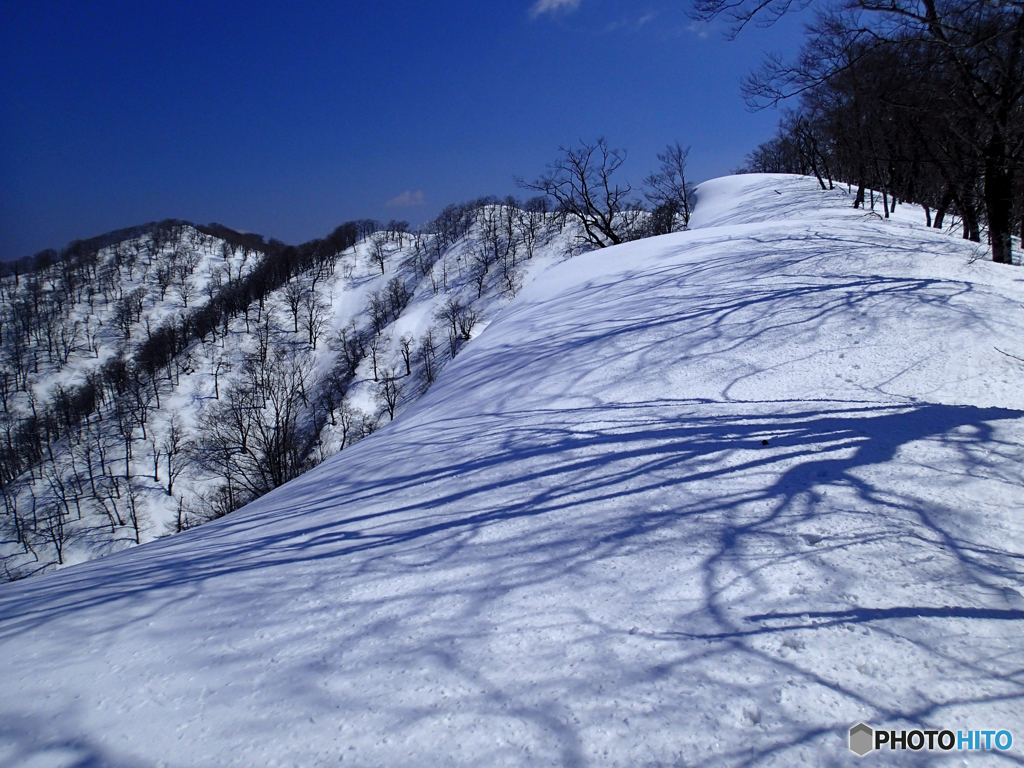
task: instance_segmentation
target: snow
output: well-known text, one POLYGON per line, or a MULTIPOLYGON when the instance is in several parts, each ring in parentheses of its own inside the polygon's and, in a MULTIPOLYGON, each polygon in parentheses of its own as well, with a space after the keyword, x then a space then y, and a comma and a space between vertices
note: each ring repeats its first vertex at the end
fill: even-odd
POLYGON ((1022 381, 1024 285, 1016 269, 973 259, 973 246, 923 227, 923 216, 884 220, 849 207, 849 196, 798 177, 742 176, 701 184, 691 231, 584 254, 540 273, 451 363, 431 389, 387 427, 230 516, 189 532, 0 589, 0 766, 557 765, 569 766, 857 764, 845 734, 857 721, 888 728, 1008 729, 1016 739, 1008 753, 881 752, 865 758, 885 765, 1018 763, 1023 739, 1024 522, 1020 518, 1024 434, 1022 381))
MULTIPOLYGON (((199 436, 203 422, 245 375, 246 357, 256 351, 256 329, 268 330, 274 346, 288 351, 305 373, 310 392, 324 390, 330 374, 342 368, 338 342, 343 328, 369 330, 369 299, 396 278, 409 290, 410 303, 382 329, 376 373, 370 359, 362 360, 352 381, 346 380, 346 401, 360 427, 346 431, 332 419, 321 429, 312 423, 319 404, 314 396, 304 414, 304 428, 319 435, 308 461, 334 454, 389 418, 381 403, 377 372, 388 369, 407 372, 399 347, 402 334, 413 334, 413 352, 431 328, 440 352, 433 361, 436 372, 448 361, 446 333, 435 312, 449 299, 458 299, 482 318, 472 333, 477 335, 514 294, 499 267, 493 264, 482 287, 471 278, 475 254, 483 244, 483 221, 509 211, 498 206, 478 209, 466 233, 448 247, 425 254, 415 248, 437 245, 436 235, 381 233, 388 256, 384 270, 371 260, 371 237, 338 255, 335 260, 304 271, 266 297, 265 306, 253 299, 247 316, 236 315, 221 329, 190 345, 157 379, 159 398, 150 389, 145 420, 135 428, 133 454, 127 459, 115 419, 92 418, 92 436, 81 442, 105 446, 106 477, 98 493, 78 494, 64 523, 67 534, 61 552, 43 535, 30 536, 26 547, 14 534, 0 538, 0 579, 23 578, 103 556, 199 523, 215 511, 214 502, 225 481, 195 463, 182 463, 173 486, 168 481, 163 444, 175 416, 185 443, 199 436), (304 307, 296 318, 285 293, 296 284, 314 291, 327 310, 323 332, 314 346, 300 320, 304 307), (129 479, 136 501, 127 509, 129 479), (153 471, 160 455, 161 472, 153 471)), ((219 289, 248 275, 265 258, 183 224, 158 241, 154 233, 140 235, 99 252, 93 283, 108 283, 106 290, 84 282, 67 302, 66 327, 92 330, 78 334, 65 361, 46 355, 37 339, 37 367, 26 375, 39 403, 58 386, 81 384, 122 351, 128 359, 161 323, 205 304, 219 289), (139 292, 142 309, 126 340, 118 320, 119 296, 139 292), (172 262, 194 264, 188 277, 174 271, 172 285, 161 292, 160 277, 172 262), (183 278, 193 290, 186 308, 179 288, 183 278), (134 254, 130 270, 124 261, 134 254)), ((558 229, 551 215, 535 231, 537 254, 511 255, 512 289, 527 284, 552 264, 565 259, 572 228, 558 229)), ((59 508, 50 480, 37 473, 24 472, 14 490, 19 510, 59 508)), ((51 446, 54 457, 46 471, 73 489, 84 483, 83 460, 65 439, 51 446)), ((427 388, 421 364, 414 363, 401 382, 403 392, 396 409, 400 413, 427 388)), ((6 277, 0 299, 27 294, 27 282, 6 277)), ((14 417, 28 418, 32 407, 26 394, 14 395, 14 417)), ((52 293, 63 283, 59 269, 52 269, 42 280, 52 293)), ((9 323, 17 312, 11 300, 6 307, 9 323)))
MULTIPOLYGON (((72 331, 66 360, 42 353, 45 348, 38 340, 32 353, 36 358, 27 377, 37 403, 43 403, 60 386, 73 387, 100 373, 103 365, 124 351, 129 359, 148 336, 168 319, 205 305, 209 301, 211 284, 220 284, 229 274, 237 280, 250 273, 257 259, 224 247, 223 240, 206 235, 187 224, 175 225, 159 245, 151 235, 138 235, 101 250, 91 280, 71 291, 63 327, 72 331), (118 319, 118 303, 135 292, 141 297, 138 319, 130 325, 130 339, 126 339, 118 319), (159 290, 161 271, 190 265, 184 272, 174 269, 174 279, 159 290), (182 288, 185 283, 188 300, 186 308, 182 288)), ((97 419, 95 436, 107 445, 108 465, 119 464, 119 477, 131 474, 140 496, 141 540, 147 541, 161 534, 174 514, 174 499, 153 476, 153 456, 142 439, 126 474, 124 452, 111 447, 113 426, 109 418, 104 428, 97 419)), ((202 405, 205 389, 214 390, 206 349, 193 349, 192 364, 196 375, 182 374, 176 387, 166 393, 161 408, 150 402, 146 433, 160 442, 172 414, 183 416, 186 423, 193 423, 202 405)), ((75 563, 134 545, 135 532, 129 524, 112 530, 106 513, 101 513, 93 498, 79 499, 85 513, 66 523, 75 532, 67 546, 64 562, 75 563)), ((0 558, 5 570, 24 576, 55 566, 56 554, 37 542, 31 556, 12 537, 0 541, 0 558)), ((23 507, 31 507, 27 497, 52 498, 42 477, 32 477, 16 492, 23 507)), ((50 446, 66 483, 75 473, 67 470, 71 453, 65 440, 50 446)), ((63 283, 59 268, 40 276, 49 299, 63 283)), ((27 395, 19 392, 12 399, 12 413, 23 418, 32 410, 27 395)), ((5 291, 24 296, 28 281, 6 278, 5 291)), ((237 365, 238 349, 220 353, 237 365)), ((185 476, 183 486, 197 479, 185 476)), ((8 303, 5 311, 17 313, 8 303)))

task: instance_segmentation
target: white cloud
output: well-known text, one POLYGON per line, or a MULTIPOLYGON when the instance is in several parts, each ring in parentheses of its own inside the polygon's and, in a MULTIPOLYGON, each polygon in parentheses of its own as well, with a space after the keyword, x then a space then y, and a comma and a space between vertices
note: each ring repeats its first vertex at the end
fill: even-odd
POLYGON ((530 12, 531 18, 536 18, 542 14, 547 13, 553 13, 561 11, 573 11, 579 6, 580 0, 536 0, 530 12))
POLYGON ((413 191, 407 190, 385 203, 388 208, 399 207, 407 207, 424 205, 426 202, 424 193, 420 190, 413 191))
POLYGON ((624 17, 619 20, 610 22, 605 26, 604 31, 608 33, 618 32, 623 30, 632 31, 639 31, 657 16, 657 12, 649 12, 636 18, 628 17, 624 17))
POLYGON ((689 26, 686 27, 686 31, 692 33, 696 34, 699 39, 706 39, 708 36, 707 28, 709 24, 705 23, 692 22, 689 26))

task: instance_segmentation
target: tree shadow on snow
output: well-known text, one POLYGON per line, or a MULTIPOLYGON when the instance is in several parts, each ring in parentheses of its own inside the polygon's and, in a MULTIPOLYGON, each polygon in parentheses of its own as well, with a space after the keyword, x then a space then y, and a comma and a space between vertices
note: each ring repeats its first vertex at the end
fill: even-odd
MULTIPOLYGON (((379 665, 427 667, 460 684, 458 712, 528 723, 562 766, 600 763, 588 750, 595 734, 574 721, 574 706, 611 723, 611 701, 658 702, 630 716, 643 728, 657 715, 678 730, 680 765, 845 764, 844 730, 861 718, 879 725, 951 723, 964 712, 1019 712, 1024 701, 1024 652, 1006 640, 1024 629, 1024 557, 1016 530, 990 528, 1008 523, 1014 490, 1024 485, 1018 436, 1024 412, 1003 408, 916 402, 889 396, 883 384, 863 387, 864 401, 836 398, 760 401, 738 396, 739 384, 765 372, 744 369, 724 391, 696 399, 619 398, 618 382, 766 344, 861 316, 898 316, 908 308, 975 325, 969 284, 869 274, 825 280, 817 274, 781 285, 701 285, 709 260, 646 270, 642 280, 580 286, 571 297, 577 311, 564 320, 522 302, 508 310, 521 338, 506 349, 471 345, 452 365, 463 386, 428 392, 424 408, 238 513, 194 532, 0 591, 0 642, 87 623, 91 632, 116 633, 168 617, 184 632, 208 638, 254 622, 267 637, 236 657, 197 653, 191 662, 243 667, 286 634, 296 671, 323 664, 325 674, 372 675, 379 665), (528 627, 530 670, 499 676, 492 671, 520 657, 494 644, 497 622, 528 627), (565 392, 532 399, 502 388, 504 382, 559 382, 565 392), (447 401, 489 387, 485 406, 465 414, 447 401), (608 600, 573 601, 573 584, 584 594, 604 583, 608 600), (677 361, 678 337, 690 339, 685 361, 677 361), (679 301, 687 292, 705 295, 700 304, 679 301), (971 500, 978 487, 992 496, 971 500), (690 722, 704 708, 709 719, 690 722)), ((400 733, 428 726, 443 705, 394 705, 384 719, 400 733)), ((343 705, 297 683, 289 695, 331 711, 343 705)), ((939 761, 939 753, 878 754, 877 759, 921 765, 939 761)), ((790 272, 803 269, 805 238, 780 254, 790 272)), ((351 693, 341 710, 354 719, 366 711, 366 701, 351 693)))

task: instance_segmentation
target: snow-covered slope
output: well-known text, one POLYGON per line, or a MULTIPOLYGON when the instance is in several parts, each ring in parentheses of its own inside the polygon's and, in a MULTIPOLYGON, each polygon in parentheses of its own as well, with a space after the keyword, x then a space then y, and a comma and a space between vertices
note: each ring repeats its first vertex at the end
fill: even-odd
POLYGON ((198 525, 232 511, 362 438, 412 404, 447 364, 524 285, 566 256, 574 232, 559 217, 480 200, 446 209, 447 215, 413 233, 348 223, 324 239, 289 248, 213 225, 200 228, 173 220, 80 243, 27 276, 0 277, 0 581, 20 579, 101 556, 198 525))
POLYGON ((846 729, 860 720, 885 728, 1009 729, 1016 739, 1008 753, 881 752, 868 758, 882 764, 925 764, 947 758, 1019 763, 1023 738, 1024 521, 1021 517, 1024 422, 1024 285, 1017 270, 971 259, 972 247, 945 235, 851 210, 841 192, 821 193, 807 178, 746 176, 701 185, 693 230, 587 254, 552 268, 524 289, 450 365, 430 391, 387 427, 229 517, 190 532, 48 576, 0 587, 0 762, 4 765, 222 766, 635 765, 843 765, 858 761, 846 747, 846 729))

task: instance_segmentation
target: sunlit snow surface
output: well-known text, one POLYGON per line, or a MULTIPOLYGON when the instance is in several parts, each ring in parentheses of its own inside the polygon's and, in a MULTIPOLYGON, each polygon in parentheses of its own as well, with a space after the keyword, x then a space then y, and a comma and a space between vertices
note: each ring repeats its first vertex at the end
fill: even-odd
POLYGON ((880 752, 863 759, 881 765, 1020 764, 1024 750, 1024 362, 1024 280, 1024 271, 971 258, 976 246, 925 229, 916 212, 888 221, 849 207, 850 196, 792 176, 745 176, 702 184, 691 231, 580 256, 548 271, 527 287, 447 369, 431 391, 392 425, 219 523, 45 577, 0 587, 0 766, 491 766, 860 765, 846 745, 847 728, 859 721, 889 728, 1009 729, 1015 744, 1007 753, 880 752))

